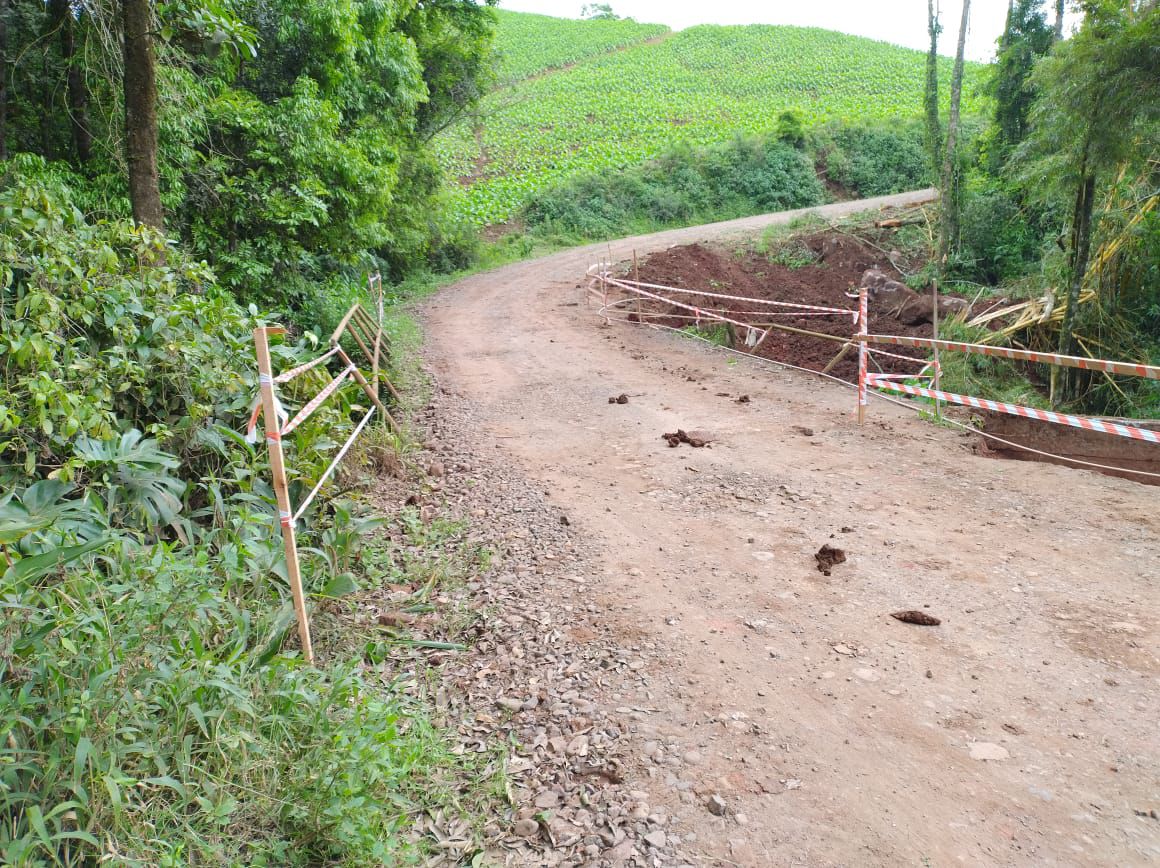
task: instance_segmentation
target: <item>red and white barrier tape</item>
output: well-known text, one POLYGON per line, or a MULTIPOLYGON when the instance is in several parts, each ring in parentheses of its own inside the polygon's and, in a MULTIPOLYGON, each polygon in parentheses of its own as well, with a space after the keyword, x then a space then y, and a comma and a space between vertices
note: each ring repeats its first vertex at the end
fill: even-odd
POLYGON ((1040 410, 1023 406, 966 396, 894 382, 875 374, 867 374, 867 385, 902 393, 942 400, 960 405, 1069 426, 1102 433, 1111 434, 1131 439, 1160 444, 1160 434, 1151 430, 1105 421, 1040 410))
POLYGON ((279 433, 284 436, 290 433, 318 409, 321 404, 348 378, 355 369, 354 364, 350 364, 313 398, 303 406, 296 416, 281 429, 279 433))
POLYGON ((1000 357, 1016 360, 1038 362, 1068 367, 1156 379, 1160 379, 1160 367, 1134 363, 1093 359, 986 345, 905 336, 883 335, 867 335, 860 339, 872 344, 886 344, 924 348, 934 348, 1000 357))
MULTIPOLYGON (((714 321, 729 323, 742 328, 753 328, 752 324, 737 320, 726 316, 653 293, 635 286, 628 286, 614 279, 601 277, 602 283, 618 287, 661 302, 692 312, 695 323, 699 325, 702 318, 714 321)), ((600 312, 607 320, 607 309, 619 302, 613 302, 602 307, 600 312)), ((852 312, 838 309, 837 313, 844 316, 852 312)))
POLYGON ((316 484, 303 501, 293 517, 294 522, 300 520, 302 516, 325 482, 337 467, 363 429, 367 424, 377 408, 372 406, 344 444, 321 476, 316 484))
POLYGON ((872 348, 868 348, 868 352, 872 355, 879 356, 884 356, 925 366, 933 363, 925 359, 911 357, 882 350, 872 348))
POLYGON ((919 378, 933 378, 934 374, 932 373, 929 374, 921 372, 917 374, 886 374, 876 373, 866 375, 877 380, 888 380, 901 381, 919 378))
POLYGON ((636 281, 622 280, 601 273, 600 279, 629 291, 634 291, 639 288, 645 288, 661 290, 683 294, 736 301, 749 302, 757 304, 791 309, 815 311, 828 314, 846 316, 856 318, 857 312, 847 309, 833 308, 738 296, 682 288, 672 287, 636 281))
MULTIPOLYGON (((250 410, 250 415, 247 425, 244 440, 251 445, 258 443, 257 422, 262 410, 262 401, 260 391, 252 403, 250 410)), ((279 427, 283 426, 289 417, 287 412, 280 402, 276 392, 273 397, 276 417, 275 424, 279 427)), ((259 385, 274 382, 267 374, 259 374, 259 385)))
POLYGON ((276 384, 283 384, 289 382, 298 376, 312 369, 325 361, 334 355, 338 351, 333 348, 331 350, 316 358, 299 366, 286 371, 274 377, 272 382, 276 384))

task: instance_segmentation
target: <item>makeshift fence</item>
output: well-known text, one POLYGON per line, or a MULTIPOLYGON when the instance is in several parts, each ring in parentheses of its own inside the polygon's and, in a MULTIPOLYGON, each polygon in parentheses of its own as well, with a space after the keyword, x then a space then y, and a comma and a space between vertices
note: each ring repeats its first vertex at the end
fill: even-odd
MULTIPOLYGON (((857 417, 863 425, 871 389, 930 399, 954 404, 1153 443, 1160 444, 1160 432, 1119 421, 1077 416, 948 392, 940 389, 940 351, 961 352, 1130 376, 1160 379, 1160 367, 1136 363, 1079 357, 987 345, 943 340, 932 338, 869 334, 869 291, 864 287, 847 297, 858 299, 858 310, 797 304, 652 284, 613 275, 610 263, 602 262, 588 268, 588 299, 599 303, 599 314, 609 323, 613 317, 666 329, 659 321, 682 321, 697 325, 715 322, 746 330, 745 348, 754 355, 772 331, 779 330, 842 344, 837 354, 819 374, 826 375, 854 347, 858 347, 857 417), (779 316, 850 317, 855 331, 849 338, 751 318, 779 316), (923 366, 915 375, 869 371, 870 363, 880 356, 923 366), (929 361, 886 351, 874 344, 932 350, 935 359, 929 361), (745 304, 745 310, 702 307, 701 299, 745 304), (917 385, 914 380, 927 380, 927 385, 917 385)), ((1086 461, 1064 458, 1072 463, 1107 470, 1119 469, 1086 461)), ((1127 470, 1134 474, 1152 477, 1150 472, 1127 470)), ((1010 444, 1040 454, 1040 450, 1010 444)), ((793 368, 797 367, 777 360, 769 360, 793 368)))
POLYGON ((358 301, 349 309, 331 336, 328 350, 310 361, 277 375, 273 373, 268 338, 287 333, 282 327, 263 326, 253 330, 259 378, 260 395, 250 419, 247 437, 255 443, 258 414, 262 414, 287 566, 287 574, 296 615, 298 633, 304 659, 312 665, 314 656, 297 544, 296 525, 377 411, 391 428, 397 430, 395 421, 381 401, 377 388, 379 382, 385 383, 397 402, 398 394, 380 365, 389 357, 389 345, 384 334, 381 277, 373 275, 367 284, 376 300, 376 315, 374 319, 358 301), (283 439, 297 428, 344 385, 351 379, 366 393, 372 405, 312 488, 295 509, 292 503, 287 479, 283 439), (344 367, 291 418, 280 402, 275 386, 284 384, 337 357, 344 367), (372 367, 369 381, 343 348, 341 340, 348 335, 357 345, 372 367))
MULTIPOLYGON (((877 388, 918 397, 924 397, 970 407, 1108 434, 1160 445, 1160 434, 1149 429, 1096 418, 1082 417, 942 391, 936 387, 931 389, 892 380, 881 375, 860 371, 859 380, 860 410, 866 388, 877 388)), ((969 353, 1095 371, 1160 380, 1160 367, 1129 362, 1094 359, 987 345, 912 337, 860 333, 855 337, 863 347, 871 343, 969 353)))
MULTIPOLYGON (((860 375, 876 357, 887 357, 897 362, 919 365, 920 370, 913 374, 879 374, 890 379, 938 378, 938 363, 877 349, 872 349, 850 337, 830 334, 771 321, 775 317, 802 317, 849 318, 854 328, 863 333, 867 332, 868 308, 865 299, 860 299, 859 309, 810 305, 726 294, 698 289, 672 287, 613 276, 607 264, 601 263, 589 269, 589 298, 600 301, 599 314, 608 322, 615 316, 647 325, 656 321, 676 321, 698 326, 708 323, 718 323, 745 330, 744 346, 755 355, 773 332, 780 331, 840 344, 837 353, 821 372, 828 373, 844 358, 851 348, 858 347, 860 375), (741 311, 721 305, 718 309, 697 302, 703 300, 729 302, 744 305, 741 311), (610 297, 609 289, 623 293, 622 297, 610 297), (649 302, 660 307, 646 309, 641 302, 649 302)), ((860 400, 860 420, 864 415, 864 394, 860 400)))

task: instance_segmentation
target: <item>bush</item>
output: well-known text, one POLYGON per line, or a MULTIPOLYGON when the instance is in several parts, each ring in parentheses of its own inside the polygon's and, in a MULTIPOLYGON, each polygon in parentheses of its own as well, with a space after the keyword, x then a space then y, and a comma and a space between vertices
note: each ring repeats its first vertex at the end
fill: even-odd
POLYGON ((959 251, 954 270, 958 275, 991 285, 1021 277, 1037 266, 1042 253, 1043 232, 1038 228, 1034 213, 1029 216, 1014 195, 997 182, 987 180, 968 185, 964 191, 960 221, 959 251))
MULTIPOLYGON (((152 232, 121 221, 90 223, 72 206, 72 177, 36 158, 0 167, 0 345, 6 362, 0 373, 0 734, 0 863, 7 865, 410 864, 421 860, 420 848, 405 831, 409 815, 429 807, 462 811, 455 788, 466 771, 415 703, 383 690, 364 675, 362 658, 316 670, 281 648, 294 622, 265 456, 239 436, 256 388, 250 331, 261 319, 216 288, 212 273, 152 232)), ((363 545, 378 524, 323 496, 299 522, 306 593, 331 598, 348 592, 404 552, 364 552, 363 545)), ((350 389, 297 429, 290 451, 296 502, 350 426, 350 389)), ((321 365, 282 390, 288 403, 314 392, 329 375, 321 365)), ((273 348, 280 367, 303 361, 310 341, 273 348)), ((332 303, 343 291, 338 283, 329 288, 332 303)))
POLYGON ((886 126, 828 126, 814 134, 814 144, 825 166, 829 178, 861 197, 871 197, 907 191, 927 186, 933 182, 928 155, 923 146, 923 133, 920 125, 913 123, 897 123, 886 126))
POLYGON ((738 138, 725 145, 702 149, 680 146, 643 165, 622 170, 581 176, 534 197, 522 215, 529 228, 539 234, 596 239, 667 226, 701 223, 818 204, 824 193, 807 157, 776 139, 738 138))

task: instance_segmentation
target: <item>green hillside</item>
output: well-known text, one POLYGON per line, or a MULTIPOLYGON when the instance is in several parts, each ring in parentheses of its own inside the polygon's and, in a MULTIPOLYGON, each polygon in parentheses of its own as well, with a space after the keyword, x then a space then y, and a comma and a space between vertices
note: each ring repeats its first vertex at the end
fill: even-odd
MULTIPOLYGON (((773 26, 699 26, 676 33, 671 38, 595 55, 551 74, 528 79, 494 93, 481 104, 476 118, 446 132, 437 143, 440 159, 456 185, 457 211, 480 224, 504 221, 532 194, 559 180, 589 170, 638 164, 679 141, 704 144, 726 140, 738 133, 760 133, 772 129, 779 113, 792 108, 810 124, 833 119, 862 120, 917 117, 921 110, 925 57, 922 52, 820 29, 773 26)), ((503 12, 500 17, 498 43, 506 47, 508 68, 530 70, 548 65, 534 56, 590 27, 605 26, 611 22, 580 22, 503 12)), ((968 64, 963 111, 972 112, 981 65, 968 64)), ((952 61, 944 57, 941 66, 945 99, 952 61)))
POLYGON ((500 80, 505 83, 528 77, 547 70, 555 69, 669 33, 666 25, 641 24, 629 19, 579 21, 554 18, 544 15, 496 10, 497 22, 495 50, 500 60, 500 80))

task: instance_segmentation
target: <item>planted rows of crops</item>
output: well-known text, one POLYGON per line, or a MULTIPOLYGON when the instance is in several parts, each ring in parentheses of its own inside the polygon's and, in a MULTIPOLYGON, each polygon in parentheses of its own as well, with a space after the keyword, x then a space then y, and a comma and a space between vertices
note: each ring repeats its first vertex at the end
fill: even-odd
MULTIPOLYGON (((925 58, 922 52, 820 29, 770 26, 727 27, 701 26, 683 31, 658 44, 644 44, 595 58, 558 73, 525 81, 489 96, 476 120, 451 131, 439 142, 440 157, 451 178, 461 178, 462 188, 456 192, 458 213, 479 224, 501 222, 514 214, 534 192, 577 173, 639 164, 681 140, 701 145, 725 140, 737 134, 770 132, 782 111, 794 109, 810 124, 828 120, 867 120, 917 116, 921 110, 925 58)), ((980 65, 968 65, 963 110, 971 112, 980 65)), ((940 71, 947 94, 951 62, 944 58, 940 71)), ((556 25, 539 22, 545 33, 556 25)))
POLYGON ((670 29, 665 25, 641 24, 629 19, 612 19, 583 21, 553 18, 549 16, 496 10, 497 26, 495 49, 500 59, 500 81, 507 82, 525 78, 547 70, 554 69, 663 35, 670 29))

